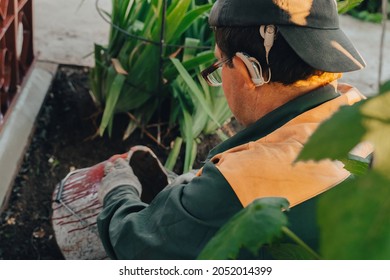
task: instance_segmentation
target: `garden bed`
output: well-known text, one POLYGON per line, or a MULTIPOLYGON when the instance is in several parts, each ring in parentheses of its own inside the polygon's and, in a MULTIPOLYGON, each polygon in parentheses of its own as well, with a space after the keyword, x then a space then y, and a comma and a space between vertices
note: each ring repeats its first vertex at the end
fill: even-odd
MULTIPOLYGON (((57 246, 51 224, 51 196, 55 185, 71 170, 91 166, 108 158, 114 154, 125 153, 132 145, 145 145, 151 148, 164 163, 169 152, 138 130, 126 141, 122 141, 122 134, 128 119, 126 115, 116 116, 114 131, 112 138, 95 136, 99 122, 97 110, 90 96, 88 78, 89 68, 62 65, 59 68, 37 119, 37 126, 30 145, 25 154, 23 162, 14 184, 8 206, 0 216, 0 259, 63 259, 62 255, 57 246)), ((215 145, 219 140, 212 136, 203 140, 199 148, 198 159, 204 159, 209 149, 215 145)), ((174 138, 175 131, 171 131, 162 139, 162 143, 167 147, 174 138)), ((180 171, 180 157, 175 172, 180 171)), ((200 166, 200 161, 196 161, 195 167, 200 166)))

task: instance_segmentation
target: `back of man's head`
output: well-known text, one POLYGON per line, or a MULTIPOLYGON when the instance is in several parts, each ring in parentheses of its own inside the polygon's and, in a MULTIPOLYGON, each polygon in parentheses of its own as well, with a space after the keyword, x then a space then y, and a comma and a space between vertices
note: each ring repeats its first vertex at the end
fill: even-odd
POLYGON ((325 72, 345 72, 358 70, 364 68, 365 62, 358 52, 339 26, 339 19, 337 11, 337 5, 335 0, 243 0, 217 0, 212 9, 209 20, 210 25, 216 29, 216 43, 224 54, 228 57, 232 57, 237 52, 245 52, 257 58, 263 67, 271 66, 272 74, 272 81, 288 84, 307 78, 314 74, 325 72), (264 46, 264 40, 260 34, 260 26, 266 26, 271 25, 276 26, 276 32, 275 41, 269 53, 269 66, 266 60, 266 52, 264 46))

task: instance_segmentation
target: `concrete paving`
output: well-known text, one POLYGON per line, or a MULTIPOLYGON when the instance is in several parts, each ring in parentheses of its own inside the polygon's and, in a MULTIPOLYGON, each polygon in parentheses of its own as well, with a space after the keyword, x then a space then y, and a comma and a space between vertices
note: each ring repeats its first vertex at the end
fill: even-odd
MULTIPOLYGON (((341 16, 341 25, 345 33, 347 34, 366 61, 367 67, 362 70, 344 74, 343 80, 354 85, 361 90, 361 92, 367 95, 371 95, 377 92, 378 86, 379 61, 380 51, 380 42, 382 30, 382 26, 379 24, 364 22, 348 16, 341 16)), ((390 80, 390 21, 387 21, 386 26, 385 40, 382 65, 382 71, 381 80, 382 82, 390 80)))
MULTIPOLYGON (((40 60, 63 64, 73 64, 78 65, 93 66, 93 57, 90 55, 93 50, 94 43, 107 44, 109 33, 109 24, 103 20, 95 8, 96 0, 34 0, 34 29, 35 49, 39 59, 40 60)), ((110 11, 111 7, 111 0, 98 0, 99 8, 110 11)))

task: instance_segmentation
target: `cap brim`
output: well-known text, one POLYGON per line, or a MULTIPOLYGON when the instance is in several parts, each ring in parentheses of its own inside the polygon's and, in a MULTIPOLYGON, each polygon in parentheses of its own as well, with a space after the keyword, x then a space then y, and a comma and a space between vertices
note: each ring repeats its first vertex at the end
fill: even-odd
POLYGON ((287 42, 293 49, 304 61, 315 69, 330 72, 346 72, 358 70, 364 68, 366 64, 361 56, 341 29, 326 29, 328 30, 291 26, 278 26, 279 30, 287 42))

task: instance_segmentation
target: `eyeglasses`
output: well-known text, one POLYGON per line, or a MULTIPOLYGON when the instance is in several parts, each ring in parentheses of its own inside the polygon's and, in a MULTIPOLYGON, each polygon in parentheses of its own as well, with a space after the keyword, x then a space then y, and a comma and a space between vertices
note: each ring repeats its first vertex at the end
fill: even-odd
POLYGON ((216 87, 221 86, 222 82, 222 65, 231 60, 229 58, 219 61, 218 61, 202 71, 201 74, 202 76, 208 84, 208 85, 216 87))

